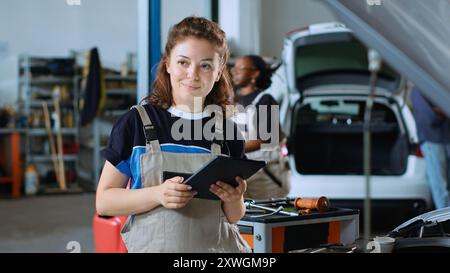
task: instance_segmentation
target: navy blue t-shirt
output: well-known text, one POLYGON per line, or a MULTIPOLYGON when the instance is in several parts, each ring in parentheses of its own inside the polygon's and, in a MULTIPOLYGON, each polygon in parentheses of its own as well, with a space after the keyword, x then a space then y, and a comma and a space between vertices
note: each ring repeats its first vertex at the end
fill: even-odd
MULTIPOLYGON (((211 149, 212 139, 207 139, 208 135, 199 134, 199 128, 204 128, 213 117, 210 113, 206 112, 198 113, 191 113, 183 112, 172 107, 166 110, 154 106, 147 103, 144 107, 156 129, 157 137, 161 147, 161 151, 179 153, 211 153, 211 149), (174 123, 179 124, 181 120, 186 125, 190 124, 190 129, 191 137, 186 137, 179 139, 181 135, 173 135, 171 127, 175 124, 180 133, 185 133, 189 126, 179 126, 174 123)), ((131 109, 121 117, 117 121, 112 130, 107 147, 102 151, 102 155, 122 173, 131 178, 131 189, 137 189, 142 187, 139 159, 141 155, 145 153, 145 139, 142 121, 136 109, 131 109)), ((232 157, 245 158, 243 138, 236 125, 231 120, 224 120, 223 130, 224 130, 225 141, 221 148, 222 154, 226 154, 232 157)), ((214 132, 214 124, 210 131, 214 132)))

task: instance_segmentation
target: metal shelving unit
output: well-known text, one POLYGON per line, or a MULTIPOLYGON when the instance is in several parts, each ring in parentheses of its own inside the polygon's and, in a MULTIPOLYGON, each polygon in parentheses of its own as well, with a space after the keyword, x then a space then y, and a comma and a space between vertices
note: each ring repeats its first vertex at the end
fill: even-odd
POLYGON ((106 95, 107 95, 105 108, 101 115, 96 117, 93 121, 90 129, 91 141, 82 143, 81 150, 88 150, 92 155, 93 163, 90 167, 93 169, 91 170, 80 169, 80 175, 86 180, 92 181, 96 184, 91 186, 96 188, 104 162, 105 162, 101 155, 101 150, 106 147, 104 142, 110 135, 110 129, 119 117, 128 111, 130 107, 136 103, 137 89, 136 91, 137 81, 136 76, 105 75, 106 89, 106 95), (123 103, 115 104, 114 101, 123 100, 123 103), (128 101, 131 103, 126 103, 128 101))
MULTIPOLYGON (((53 99, 53 93, 56 87, 59 87, 60 105, 61 114, 59 120, 61 127, 61 133, 62 141, 68 143, 71 151, 63 155, 62 159, 64 163, 65 175, 69 174, 72 180, 66 180, 67 189, 62 191, 80 190, 76 176, 78 172, 78 158, 77 149, 72 148, 79 146, 79 113, 78 109, 79 93, 79 84, 77 80, 77 68, 75 58, 71 57, 64 58, 58 57, 41 57, 25 55, 19 56, 19 108, 28 119, 25 134, 25 166, 31 164, 35 164, 39 172, 40 182, 40 192, 47 192, 47 190, 54 192, 58 189, 58 184, 53 181, 47 181, 46 178, 50 177, 49 172, 55 171, 52 165, 52 157, 49 146, 49 136, 45 124, 43 106, 43 102, 47 103, 50 116, 55 110, 55 105, 53 99)), ((52 131, 56 142, 57 136, 54 128, 52 131)), ((54 119, 51 123, 55 123, 54 119)))
MULTIPOLYGON (((38 136, 47 136, 48 134, 45 128, 28 128, 27 132, 29 135, 38 136)), ((61 131, 62 135, 74 135, 78 134, 78 129, 76 128, 61 128, 61 131)), ((42 103, 41 106, 42 108, 42 103)))

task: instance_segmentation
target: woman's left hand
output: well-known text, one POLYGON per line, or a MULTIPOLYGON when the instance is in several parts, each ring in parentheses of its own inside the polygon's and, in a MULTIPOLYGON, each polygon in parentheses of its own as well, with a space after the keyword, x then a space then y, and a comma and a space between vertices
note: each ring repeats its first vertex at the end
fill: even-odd
POLYGON ((220 181, 218 181, 214 184, 210 186, 210 191, 212 192, 219 197, 222 201, 226 203, 229 202, 233 202, 242 200, 244 194, 247 188, 247 181, 240 177, 236 177, 236 181, 238 182, 238 186, 236 188, 224 182, 220 181))

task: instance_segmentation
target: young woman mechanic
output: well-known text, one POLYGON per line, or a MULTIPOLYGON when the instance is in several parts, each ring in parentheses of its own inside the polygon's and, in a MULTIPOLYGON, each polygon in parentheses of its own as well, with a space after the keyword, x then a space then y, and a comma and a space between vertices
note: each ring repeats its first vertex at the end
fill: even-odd
POLYGON ((266 127, 272 136, 276 133, 280 135, 280 140, 283 141, 283 135, 280 128, 272 128, 272 118, 280 118, 272 115, 272 106, 278 106, 278 104, 272 96, 264 91, 271 85, 271 76, 272 72, 265 61, 260 56, 254 55, 246 55, 237 59, 234 66, 231 70, 233 78, 233 82, 238 92, 237 100, 237 104, 246 107, 250 105, 256 106, 256 112, 247 111, 239 112, 236 116, 235 120, 248 131, 250 135, 256 136, 256 139, 248 139, 245 143, 245 149, 246 155, 249 159, 262 160, 269 162, 267 166, 248 179, 249 183, 244 197, 258 200, 265 199, 286 197, 290 189, 290 172, 287 166, 287 159, 280 154, 281 143, 270 148, 262 148, 262 145, 269 140, 263 141, 259 131, 260 123, 266 123, 266 127), (259 106, 266 106, 265 117, 261 116, 259 106), (256 123, 256 127, 251 125, 256 123))
POLYGON ((100 179, 97 191, 96 207, 99 215, 130 215, 122 230, 122 237, 129 252, 248 252, 249 248, 240 235, 235 224, 245 213, 243 195, 246 189, 246 181, 237 176, 239 186, 235 188, 219 181, 209 189, 221 199, 211 200, 195 198, 196 192, 191 191, 189 186, 182 183, 184 178, 177 176, 163 181, 163 172, 193 173, 208 161, 221 153, 234 157, 244 157, 244 141, 238 140, 216 141, 227 136, 224 129, 237 128, 231 121, 222 118, 226 105, 230 104, 232 91, 229 76, 224 68, 229 56, 225 35, 217 24, 206 19, 197 17, 187 17, 171 28, 150 97, 144 99, 149 103, 133 108, 118 120, 114 127, 107 148, 102 152, 106 160, 100 179), (183 130, 198 128, 200 123, 200 131, 212 119, 214 138, 207 139, 201 132, 189 132, 191 136, 177 141, 171 126, 183 119, 183 130), (213 114, 204 110, 207 105, 217 105, 223 110, 213 114), (131 190, 125 189, 129 178, 131 190), (197 104, 198 98, 202 99, 203 104, 197 104), (199 139, 194 137, 199 133, 203 136, 199 139))

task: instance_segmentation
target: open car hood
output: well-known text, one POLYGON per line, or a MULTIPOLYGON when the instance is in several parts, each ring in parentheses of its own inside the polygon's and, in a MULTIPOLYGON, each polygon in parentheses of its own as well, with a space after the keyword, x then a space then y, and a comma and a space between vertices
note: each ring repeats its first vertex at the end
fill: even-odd
POLYGON ((381 0, 325 0, 344 24, 353 30, 356 36, 366 44, 377 51, 389 65, 413 82, 429 100, 438 106, 450 116, 450 2, 446 0, 425 1, 421 0, 393 0, 389 1, 381 0))
POLYGON ((420 215, 413 218, 402 224, 393 230, 397 231, 406 227, 417 221, 421 221, 425 223, 430 222, 444 222, 450 219, 450 207, 446 207, 441 209, 431 211, 420 215))
POLYGON ((441 223, 446 222, 450 220, 450 207, 446 207, 441 209, 435 210, 422 214, 411 219, 400 225, 390 232, 389 235, 393 237, 404 236, 406 237, 410 234, 417 234, 421 228, 428 226, 432 226, 441 223))

